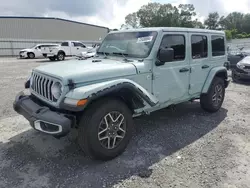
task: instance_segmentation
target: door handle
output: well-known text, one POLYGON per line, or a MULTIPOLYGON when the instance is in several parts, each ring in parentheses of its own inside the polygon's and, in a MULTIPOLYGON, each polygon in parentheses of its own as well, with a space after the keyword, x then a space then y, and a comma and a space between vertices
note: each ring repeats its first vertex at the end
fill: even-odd
POLYGON ((78 47, 77 50, 79 49, 78 47))
POLYGON ((203 65, 202 68, 203 69, 209 68, 209 66, 207 65, 203 65))
POLYGON ((178 71, 180 72, 187 72, 191 69, 187 68, 183 68, 178 71))

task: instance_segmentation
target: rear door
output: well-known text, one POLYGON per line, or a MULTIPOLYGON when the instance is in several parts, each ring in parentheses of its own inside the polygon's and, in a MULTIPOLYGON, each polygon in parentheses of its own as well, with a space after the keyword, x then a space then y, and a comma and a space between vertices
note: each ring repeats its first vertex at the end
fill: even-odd
POLYGON ((60 49, 64 51, 66 55, 67 56, 71 55, 71 50, 72 46, 71 42, 63 42, 61 45, 60 49))
POLYGON ((201 91, 205 81, 211 68, 211 64, 209 55, 208 54, 209 50, 211 53, 211 46, 208 41, 209 41, 209 35, 205 33, 189 33, 189 38, 191 42, 190 63, 191 68, 190 79, 190 83, 189 94, 193 95, 194 94, 199 94, 201 91))

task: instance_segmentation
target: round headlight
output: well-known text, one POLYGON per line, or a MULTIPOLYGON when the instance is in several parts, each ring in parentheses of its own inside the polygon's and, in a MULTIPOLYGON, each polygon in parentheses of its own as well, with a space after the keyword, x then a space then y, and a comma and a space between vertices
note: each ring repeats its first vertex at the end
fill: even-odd
POLYGON ((59 99, 61 95, 62 91, 62 86, 60 82, 54 82, 52 86, 51 91, 52 94, 55 99, 59 99))

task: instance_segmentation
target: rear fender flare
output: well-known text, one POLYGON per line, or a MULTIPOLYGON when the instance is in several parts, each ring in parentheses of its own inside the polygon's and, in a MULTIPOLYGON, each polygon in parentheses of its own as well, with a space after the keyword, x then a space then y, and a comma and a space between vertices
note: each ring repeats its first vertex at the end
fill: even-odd
POLYGON ((225 76, 225 80, 227 80, 228 79, 227 70, 225 67, 216 67, 212 69, 211 69, 208 75, 205 83, 202 89, 202 92, 203 94, 208 92, 209 89, 212 83, 214 78, 218 75, 222 73, 223 73, 227 76, 225 76))

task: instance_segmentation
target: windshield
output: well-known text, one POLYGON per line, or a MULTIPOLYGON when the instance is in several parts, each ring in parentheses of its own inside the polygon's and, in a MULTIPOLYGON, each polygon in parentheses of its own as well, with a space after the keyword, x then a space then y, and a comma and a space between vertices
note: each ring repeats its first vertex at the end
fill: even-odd
POLYGON ((156 37, 157 36, 157 32, 153 31, 144 31, 142 32, 133 32, 113 33, 109 34, 103 41, 100 47, 97 52, 99 54, 103 54, 110 55, 108 54, 120 55, 139 58, 146 58, 150 53, 156 37))
POLYGON ((37 44, 35 45, 34 45, 31 47, 29 48, 32 49, 38 46, 37 44))

